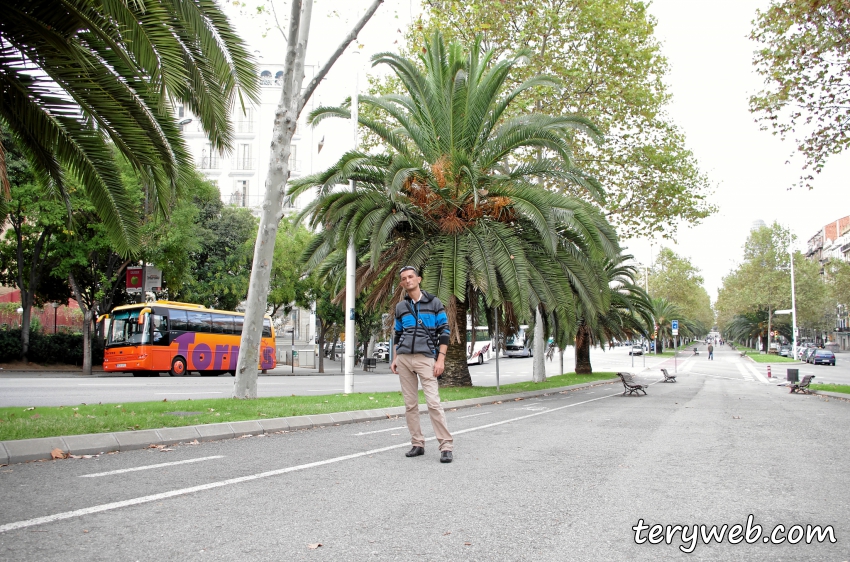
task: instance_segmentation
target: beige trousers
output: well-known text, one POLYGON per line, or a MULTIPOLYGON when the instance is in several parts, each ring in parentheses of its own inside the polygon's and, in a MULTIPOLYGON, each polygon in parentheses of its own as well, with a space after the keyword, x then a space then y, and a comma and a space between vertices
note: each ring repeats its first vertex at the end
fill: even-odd
POLYGON ((406 410, 405 415, 413 446, 424 446, 424 437, 421 430, 418 397, 418 387, 420 382, 425 395, 431 422, 438 442, 440 451, 453 451, 453 439, 447 428, 445 415, 440 400, 438 389, 438 382, 434 374, 435 358, 424 354, 398 354, 397 359, 397 368, 406 410))

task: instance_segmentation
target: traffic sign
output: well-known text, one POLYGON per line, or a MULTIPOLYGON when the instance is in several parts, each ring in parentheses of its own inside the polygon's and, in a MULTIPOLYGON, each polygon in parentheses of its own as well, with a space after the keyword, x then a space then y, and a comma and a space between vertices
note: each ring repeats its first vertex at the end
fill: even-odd
POLYGON ((677 320, 672 320, 671 323, 672 334, 673 336, 677 336, 678 335, 679 325, 679 321, 677 320))

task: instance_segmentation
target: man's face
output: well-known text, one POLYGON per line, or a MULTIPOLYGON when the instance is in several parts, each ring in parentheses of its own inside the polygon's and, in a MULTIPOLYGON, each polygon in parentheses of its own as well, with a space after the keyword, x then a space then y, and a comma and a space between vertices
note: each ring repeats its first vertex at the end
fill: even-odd
POLYGON ((401 273, 400 278, 402 288, 407 291, 411 290, 415 288, 419 285, 421 281, 421 277, 417 276, 414 270, 406 270, 401 273))

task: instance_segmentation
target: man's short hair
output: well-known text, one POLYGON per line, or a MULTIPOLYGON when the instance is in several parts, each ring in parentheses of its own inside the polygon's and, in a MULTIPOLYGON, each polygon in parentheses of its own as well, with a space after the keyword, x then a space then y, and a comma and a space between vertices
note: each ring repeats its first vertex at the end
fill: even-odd
POLYGON ((410 270, 411 269, 418 278, 419 274, 417 268, 413 266, 407 265, 401 268, 399 272, 399 276, 405 271, 410 270))

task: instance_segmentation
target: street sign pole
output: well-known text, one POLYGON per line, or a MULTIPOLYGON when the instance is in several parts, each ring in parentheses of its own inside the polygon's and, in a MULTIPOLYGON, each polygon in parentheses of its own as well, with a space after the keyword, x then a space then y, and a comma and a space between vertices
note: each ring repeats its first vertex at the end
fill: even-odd
POLYGON ((672 334, 674 338, 674 373, 677 373, 677 364, 678 344, 679 320, 671 320, 671 328, 672 334))

